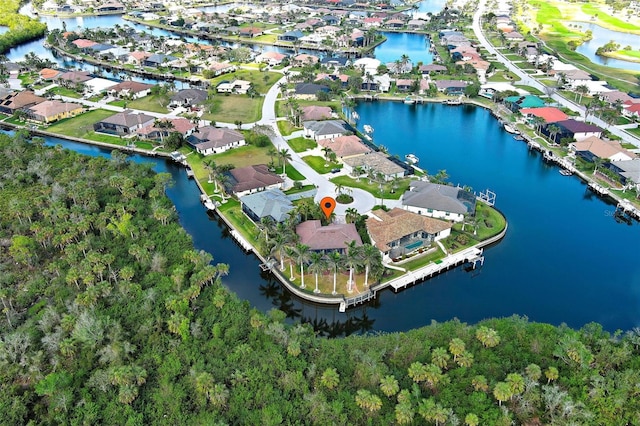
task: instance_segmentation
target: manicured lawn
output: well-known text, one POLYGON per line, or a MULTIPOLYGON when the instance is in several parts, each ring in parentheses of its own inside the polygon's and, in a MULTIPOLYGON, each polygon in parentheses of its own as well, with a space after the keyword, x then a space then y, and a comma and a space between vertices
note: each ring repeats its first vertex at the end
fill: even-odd
POLYGON ((512 54, 505 54, 504 56, 511 61, 517 61, 515 62, 523 61, 526 59, 521 56, 516 54, 510 53, 512 54))
POLYGON ((297 130, 302 130, 301 128, 295 127, 294 127, 290 121, 286 120, 279 120, 278 122, 277 120, 277 125, 280 132, 283 136, 287 136, 297 130))
POLYGON ((479 219, 479 223, 477 231, 477 239, 484 240, 499 234, 503 230, 506 225, 506 219, 497 210, 481 202, 478 202, 476 208, 476 214, 479 219))
MULTIPOLYGON (((630 143, 623 143, 621 144, 622 148, 627 149, 636 149, 636 146, 634 144, 630 143)), ((636 129, 632 129, 634 130, 638 130, 637 127, 636 129)))
POLYGON ((205 113, 202 118, 206 120, 212 120, 218 122, 234 123, 238 120, 244 123, 248 123, 258 121, 261 116, 264 97, 259 97, 251 98, 246 95, 231 95, 227 96, 223 95, 221 96, 215 96, 210 102, 210 112, 205 113))
POLYGON ((47 130, 51 132, 73 137, 86 138, 91 133, 93 133, 93 124, 99 121, 115 114, 114 112, 102 109, 98 109, 84 113, 73 118, 62 120, 50 126, 47 130))
POLYGON ((273 84, 281 78, 283 74, 271 72, 265 72, 257 70, 248 70, 242 69, 234 72, 222 75, 214 78, 210 80, 210 84, 215 88, 221 81, 231 81, 235 79, 250 81, 257 92, 261 94, 265 94, 273 84))
MULTIPOLYGON (((293 180, 298 181, 304 180, 306 179, 304 175, 303 175, 290 164, 287 163, 285 169, 287 177, 288 177, 293 180)), ((277 167, 276 171, 276 173, 278 169, 277 167)), ((281 172, 281 168, 279 168, 280 170, 281 172)))
POLYGON ((527 91, 533 95, 544 95, 544 93, 538 89, 531 86, 523 85, 515 85, 519 88, 527 91))
POLYGON ((312 139, 302 137, 298 137, 287 141, 287 142, 293 151, 299 153, 317 147, 317 143, 312 139))
POLYGON ((618 30, 625 31, 640 32, 640 27, 637 26, 628 22, 623 21, 617 18, 607 14, 596 4, 587 3, 581 6, 583 12, 592 15, 597 15, 597 19, 608 26, 610 26, 618 30))
POLYGON ((255 246, 257 244, 259 236, 259 231, 251 219, 248 218, 242 211, 239 201, 233 199, 229 199, 226 203, 222 204, 218 209, 219 213, 229 220, 235 229, 250 242, 255 246))
POLYGON ((640 137, 640 128, 637 127, 633 129, 627 129, 628 132, 636 136, 636 137, 640 137))
MULTIPOLYGON (((271 160, 267 153, 270 146, 264 147, 258 147, 251 145, 248 145, 229 150, 223 153, 207 156, 206 158, 211 159, 219 165, 226 164, 231 164, 237 168, 260 164, 268 164, 271 160)), ((208 175, 202 164, 204 157, 192 151, 191 155, 187 157, 189 163, 196 173, 198 177, 206 178, 208 175), (197 170, 203 170, 199 174, 197 170)))
POLYGON ((338 168, 342 168, 343 166, 342 164, 333 162, 327 162, 325 158, 318 156, 306 156, 302 159, 317 172, 321 174, 329 173, 333 169, 338 168))
MULTIPOLYGON (((358 180, 348 176, 339 176, 329 180, 337 185, 340 184, 347 187, 357 188, 362 189, 370 193, 376 197, 380 198, 380 185, 375 182, 370 183, 368 177, 361 177, 359 182, 358 180)), ((391 199, 399 199, 408 188, 411 180, 410 178, 402 178, 397 184, 397 188, 394 190, 392 182, 387 182, 382 185, 382 198, 391 199)))
MULTIPOLYGON (((170 95, 150 95, 142 98, 129 101, 126 102, 126 107, 129 108, 162 113, 167 113, 168 111, 167 106, 169 102, 170 95)), ((124 102, 121 106, 125 107, 124 102)))
POLYGON ((62 96, 74 98, 78 99, 82 97, 82 95, 73 90, 63 87, 58 86, 51 89, 47 92, 53 93, 53 94, 62 96))
POLYGON ((422 256, 416 256, 416 258, 405 263, 392 263, 392 264, 405 269, 409 271, 414 271, 429 264, 434 261, 440 259, 444 257, 444 253, 440 247, 438 247, 434 252, 426 254, 422 256))
POLYGON ((284 191, 284 193, 289 195, 307 191, 311 190, 315 188, 315 185, 311 184, 307 185, 305 185, 298 189, 296 188, 292 188, 288 190, 284 191))

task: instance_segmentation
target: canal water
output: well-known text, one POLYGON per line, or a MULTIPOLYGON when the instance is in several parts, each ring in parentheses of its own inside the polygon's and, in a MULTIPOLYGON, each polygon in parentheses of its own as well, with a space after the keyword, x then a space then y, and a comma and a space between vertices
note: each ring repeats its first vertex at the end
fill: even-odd
POLYGON ((394 62, 401 59, 402 55, 407 55, 410 59, 413 65, 420 63, 427 65, 433 63, 433 54, 429 51, 430 45, 430 39, 424 34, 385 32, 383 33, 387 40, 374 49, 374 57, 384 63, 394 62))
POLYGON ((611 41, 619 44, 621 49, 629 45, 633 50, 637 50, 640 46, 640 35, 626 33, 610 30, 599 26, 593 23, 575 22, 566 23, 578 27, 584 32, 591 29, 593 38, 589 41, 578 46, 575 51, 585 56, 594 63, 610 67, 638 71, 640 71, 640 63, 619 60, 596 55, 596 50, 611 41))

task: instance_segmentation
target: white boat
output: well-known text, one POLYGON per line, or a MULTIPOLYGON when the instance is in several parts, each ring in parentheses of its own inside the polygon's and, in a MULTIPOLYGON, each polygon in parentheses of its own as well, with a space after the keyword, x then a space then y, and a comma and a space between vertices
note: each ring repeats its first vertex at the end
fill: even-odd
POLYGON ((415 100, 410 97, 411 96, 406 96, 404 100, 404 103, 407 104, 411 105, 415 103, 415 100))
POLYGON ((413 154, 407 154, 406 156, 405 154, 405 158, 407 162, 407 163, 412 164, 410 165, 416 164, 419 162, 419 158, 413 154))
POLYGON ((510 125, 505 123, 504 126, 505 131, 512 134, 519 134, 520 132, 516 129, 510 125))
POLYGON ((560 169, 560 174, 562 174, 564 176, 571 176, 573 174, 570 170, 564 169, 560 169))
POLYGON ((371 136, 370 136, 366 134, 365 133, 364 137, 367 141, 371 142, 372 140, 371 136))
POLYGON ((363 127, 365 133, 370 134, 374 132, 374 130, 371 125, 365 124, 363 127))

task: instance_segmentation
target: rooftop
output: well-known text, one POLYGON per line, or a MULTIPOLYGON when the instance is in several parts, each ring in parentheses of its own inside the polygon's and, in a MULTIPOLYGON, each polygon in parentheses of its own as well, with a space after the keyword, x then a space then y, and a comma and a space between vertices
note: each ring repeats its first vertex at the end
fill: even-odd
POLYGON ((312 250, 345 250, 349 242, 356 241, 356 246, 362 246, 362 241, 353 223, 347 224, 337 224, 333 223, 327 226, 322 226, 320 220, 311 220, 300 223, 296 228, 296 233, 300 238, 300 243, 306 245, 312 250))

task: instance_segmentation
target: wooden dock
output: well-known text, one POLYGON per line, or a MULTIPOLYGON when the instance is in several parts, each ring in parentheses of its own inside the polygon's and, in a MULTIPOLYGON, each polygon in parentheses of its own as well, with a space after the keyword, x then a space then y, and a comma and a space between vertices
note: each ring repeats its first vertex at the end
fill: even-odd
POLYGON ((588 188, 597 194, 603 196, 611 196, 611 195, 608 189, 594 182, 590 182, 589 184, 588 182, 588 188))
POLYGON ((636 208, 629 200, 623 199, 618 202, 616 207, 616 211, 624 215, 628 215, 636 220, 640 220, 640 209, 636 208))

